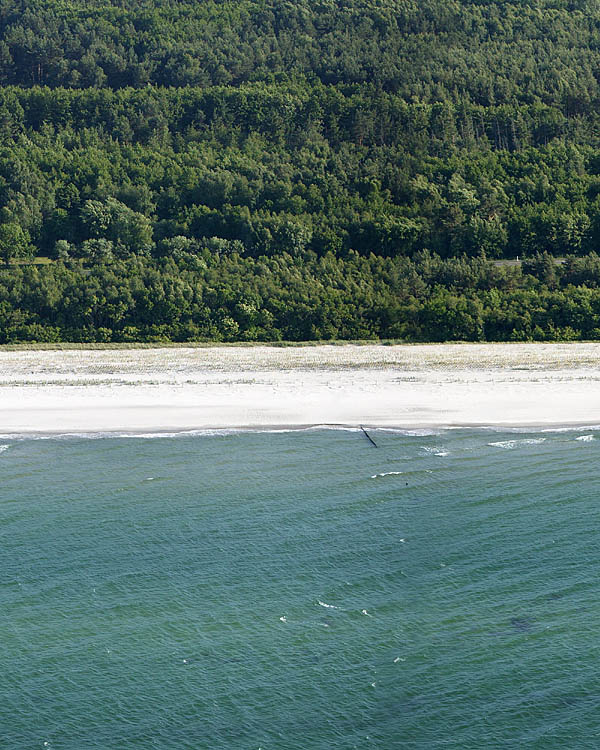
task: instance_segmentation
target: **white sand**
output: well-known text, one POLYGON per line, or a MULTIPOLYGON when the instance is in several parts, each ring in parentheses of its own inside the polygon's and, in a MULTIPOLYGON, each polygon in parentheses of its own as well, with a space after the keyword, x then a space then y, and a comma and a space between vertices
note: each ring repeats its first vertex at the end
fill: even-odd
POLYGON ((110 431, 153 432, 235 427, 290 427, 325 424, 413 427, 477 425, 517 426, 600 425, 600 344, 495 344, 491 345, 333 346, 287 348, 253 347, 175 348, 140 350, 0 351, 0 434, 110 431))

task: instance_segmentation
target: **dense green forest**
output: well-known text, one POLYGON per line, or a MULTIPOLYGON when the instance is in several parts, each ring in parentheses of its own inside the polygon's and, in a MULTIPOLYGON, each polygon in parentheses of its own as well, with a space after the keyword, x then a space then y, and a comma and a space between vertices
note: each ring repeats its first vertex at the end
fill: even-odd
POLYGON ((89 266, 78 259, 41 266, 20 265, 0 270, 0 334, 2 343, 77 341, 255 341, 400 338, 410 341, 479 340, 510 341, 600 339, 600 256, 569 257, 558 267, 547 253, 534 256, 521 266, 499 266, 481 258, 443 258, 424 251, 411 257, 362 256, 351 250, 345 258, 308 252, 300 260, 285 253, 273 257, 244 258, 237 254, 218 256, 210 246, 201 251, 157 259, 136 256, 89 266))
POLYGON ((390 0, 286 1, 66 0, 0 0, 0 259, 0 341, 258 340, 391 337, 409 340, 500 340, 600 338, 599 260, 600 242, 600 3, 596 0, 390 0), (492 260, 524 257, 523 267, 498 267, 492 260), (47 265, 32 265, 34 257, 51 259, 47 265), (568 257, 564 265, 555 265, 551 256, 568 257))

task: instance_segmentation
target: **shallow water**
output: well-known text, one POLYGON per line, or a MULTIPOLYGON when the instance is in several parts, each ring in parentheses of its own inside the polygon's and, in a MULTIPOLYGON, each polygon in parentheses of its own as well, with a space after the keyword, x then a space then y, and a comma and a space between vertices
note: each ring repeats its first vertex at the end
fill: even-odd
POLYGON ((506 432, 477 430, 404 433, 373 430, 377 450, 358 431, 312 430, 286 433, 242 433, 146 438, 1 439, 0 449, 0 748, 263 748, 382 748, 596 747, 598 742, 600 587, 597 581, 600 529, 598 464, 600 431, 506 432))

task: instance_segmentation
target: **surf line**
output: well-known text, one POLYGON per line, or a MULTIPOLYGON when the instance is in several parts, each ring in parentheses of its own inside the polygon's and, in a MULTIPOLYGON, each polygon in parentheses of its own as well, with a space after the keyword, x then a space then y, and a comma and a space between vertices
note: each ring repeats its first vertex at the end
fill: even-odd
POLYGON ((360 424, 360 428, 364 434, 374 447, 378 447, 376 443, 368 433, 362 424, 361 426, 360 424))

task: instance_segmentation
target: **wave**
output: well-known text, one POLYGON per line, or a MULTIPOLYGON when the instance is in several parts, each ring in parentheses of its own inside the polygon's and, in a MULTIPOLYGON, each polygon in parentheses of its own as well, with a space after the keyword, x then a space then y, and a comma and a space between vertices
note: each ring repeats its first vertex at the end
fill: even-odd
POLYGON ((390 471, 388 472, 384 472, 372 475, 370 478, 373 479, 389 476, 396 475, 400 475, 404 473, 405 472, 399 471, 390 471))
MULTIPOLYGON (((223 437, 247 434, 279 434, 306 433, 324 431, 335 431, 353 433, 360 433, 362 429, 358 426, 336 424, 317 424, 293 426, 251 426, 142 431, 132 430, 112 430, 53 432, 28 432, 0 433, 0 440, 11 441, 46 440, 56 440, 139 439, 147 440, 192 437, 223 437)), ((474 434, 480 433, 527 434, 578 432, 600 432, 600 425, 587 425, 558 426, 550 427, 520 427, 472 425, 468 426, 454 426, 441 429, 411 429, 365 426, 371 432, 410 437, 432 437, 459 431, 474 434)), ((497 447, 509 448, 519 445, 542 443, 546 438, 515 439, 513 440, 494 441, 487 444, 497 447)), ((443 446, 419 446, 425 454, 443 457, 450 455, 450 451, 443 446)))
POLYGON ((443 447, 435 446, 433 447, 421 446, 421 450, 426 453, 432 455, 440 457, 444 457, 449 455, 449 451, 448 451, 443 447))
POLYGON ((339 609, 339 607, 325 603, 320 600, 318 600, 318 604, 323 607, 328 608, 335 609, 339 609))
POLYGON ((543 426, 519 427, 502 427, 500 426, 489 428, 499 432, 518 433, 558 433, 556 434, 571 432, 596 431, 600 431, 600 424, 582 424, 543 426))
MULTIPOLYGON (((214 436, 218 437, 250 433, 255 434, 265 433, 270 434, 281 434, 326 431, 356 433, 361 433, 363 429, 359 426, 338 424, 319 423, 311 425, 273 426, 266 425, 227 427, 211 427, 188 429, 142 431, 143 430, 98 430, 61 432, 57 431, 47 432, 42 431, 28 432, 0 433, 0 440, 42 440, 65 439, 103 439, 110 438, 153 439, 195 436, 214 436)), ((365 428, 371 432, 392 434, 409 437, 423 437, 438 436, 442 434, 442 430, 429 428, 418 429, 379 427, 366 424, 365 428)))
POLYGON ((462 431, 468 433, 478 432, 489 433, 525 434, 539 434, 577 432, 600 431, 600 424, 592 423, 580 423, 576 424, 555 424, 547 425, 539 424, 512 426, 509 424, 505 425, 501 424, 476 424, 454 425, 445 427, 443 431, 452 432, 462 431))
POLYGON ((0 454, 8 450, 10 446, 11 445, 5 444, 1 445, 0 446, 0 454))
POLYGON ((583 436, 576 437, 575 440, 577 441, 586 442, 590 442, 595 440, 595 437, 592 435, 581 435, 583 436))
POLYGON ((487 443, 488 446, 511 450, 526 445, 537 445, 545 442, 547 438, 531 438, 529 439, 516 439, 504 441, 500 441, 487 443))
POLYGON ((37 433, 6 433, 0 434, 0 439, 16 441, 65 440, 72 440, 77 439, 88 440, 111 439, 153 439, 192 436, 224 436, 239 431, 229 430, 216 430, 185 430, 174 432, 132 432, 108 431, 37 433))
POLYGON ((353 426, 319 424, 319 425, 280 427, 260 426, 224 427, 155 431, 114 430, 56 432, 30 432, 0 433, 0 439, 16 441, 29 440, 103 439, 152 439, 190 437, 224 437, 233 435, 254 434, 276 434, 301 433, 317 431, 339 431, 355 433, 360 433, 362 428, 353 426))
POLYGON ((369 427, 370 430, 378 432, 386 432, 411 437, 425 437, 442 435, 446 430, 446 428, 420 428, 416 429, 384 427, 369 427))

